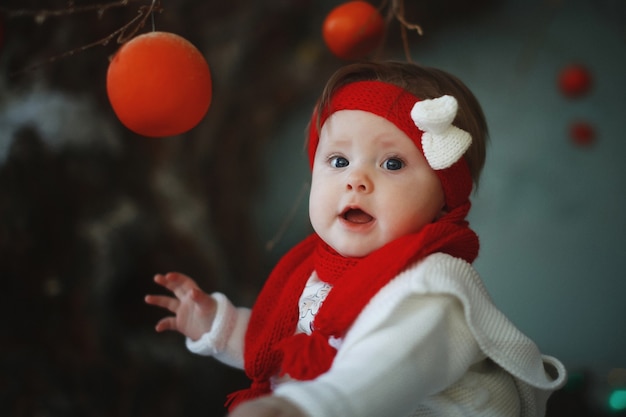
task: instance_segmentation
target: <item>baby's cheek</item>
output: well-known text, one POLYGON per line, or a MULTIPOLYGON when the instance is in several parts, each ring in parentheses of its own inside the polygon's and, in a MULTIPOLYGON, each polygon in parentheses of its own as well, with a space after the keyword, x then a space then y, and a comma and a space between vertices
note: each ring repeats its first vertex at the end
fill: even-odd
POLYGON ((325 210, 321 206, 320 199, 315 193, 311 193, 309 204, 309 216, 311 224, 316 231, 320 225, 321 219, 322 218, 321 213, 325 210))

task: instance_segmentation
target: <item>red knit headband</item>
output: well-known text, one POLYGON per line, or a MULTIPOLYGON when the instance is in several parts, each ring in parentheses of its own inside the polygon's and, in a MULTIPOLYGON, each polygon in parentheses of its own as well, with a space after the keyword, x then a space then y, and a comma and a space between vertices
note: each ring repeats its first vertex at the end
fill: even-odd
MULTIPOLYGON (((467 207, 463 216, 469 208, 469 198, 473 183, 467 162, 462 156, 472 141, 468 133, 451 125, 452 121, 456 115, 457 103, 453 97, 445 96, 431 100, 421 100, 409 92, 395 85, 379 81, 359 81, 344 85, 335 91, 328 106, 321 109, 322 113, 319 119, 320 128, 331 114, 340 110, 363 110, 382 117, 393 123, 411 139, 425 157, 440 179, 444 191, 447 209, 451 211, 461 206, 467 207)), ((319 139, 317 112, 313 113, 310 125, 308 143, 309 162, 312 167, 319 139)))

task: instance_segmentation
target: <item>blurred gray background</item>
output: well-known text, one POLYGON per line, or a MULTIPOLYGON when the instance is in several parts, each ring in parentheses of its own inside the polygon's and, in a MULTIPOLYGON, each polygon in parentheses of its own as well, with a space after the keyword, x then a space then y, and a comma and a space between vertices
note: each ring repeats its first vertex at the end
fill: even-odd
MULTIPOLYGON (((3 14, 4 39, 0 51, 0 276, 7 288, 1 312, 10 325, 0 337, 0 414, 15 416, 48 415, 221 415, 223 395, 246 384, 239 373, 186 352, 179 334, 155 335, 152 327, 162 313, 142 304, 143 293, 159 291, 151 282, 152 274, 176 269, 194 276, 207 291, 223 290, 239 303, 249 305, 276 259, 310 231, 307 216, 308 166, 303 149, 305 127, 314 102, 328 76, 343 63, 325 50, 319 29, 325 13, 340 2, 326 1, 220 2, 183 0, 163 5, 156 27, 186 36, 203 51, 211 67, 215 91, 210 111, 199 127, 177 138, 147 139, 128 132, 115 120, 103 92, 107 58, 118 46, 105 44, 50 63, 49 57, 101 38, 133 17, 144 1, 108 9, 96 20, 91 12, 41 19, 15 10, 67 9, 68 1, 9 2, 3 14), (42 61, 44 65, 28 71, 20 71, 42 61)), ((412 60, 457 74, 475 92, 486 114, 491 134, 487 162, 469 221, 481 237, 481 253, 475 264, 498 306, 548 354, 561 358, 571 373, 570 385, 554 399, 548 415, 623 415, 625 411, 609 407, 610 395, 626 387, 626 178, 624 121, 626 116, 626 3, 619 0, 506 1, 406 1, 406 18, 424 27, 425 36, 409 35, 412 60), (558 73, 573 62, 587 67, 594 81, 588 94, 572 100, 558 90, 558 73), (591 124, 596 138, 589 146, 575 143, 568 130, 577 120, 591 124)), ((380 59, 404 59, 398 26, 392 23, 380 59)))

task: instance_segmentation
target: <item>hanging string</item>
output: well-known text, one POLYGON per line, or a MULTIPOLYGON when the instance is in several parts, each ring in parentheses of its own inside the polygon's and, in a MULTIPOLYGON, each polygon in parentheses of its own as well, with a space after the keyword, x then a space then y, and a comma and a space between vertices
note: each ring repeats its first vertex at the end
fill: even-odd
POLYGON ((152 5, 150 11, 150 12, 152 27, 152 31, 154 32, 156 31, 155 18, 154 14, 155 16, 154 10, 155 12, 155 6, 156 0, 154 0, 152 1, 152 5))
POLYGON ((291 224, 300 205, 310 185, 307 181, 302 186, 289 212, 282 222, 278 230, 272 239, 266 243, 266 250, 271 251, 275 246, 282 238, 282 237, 291 224))

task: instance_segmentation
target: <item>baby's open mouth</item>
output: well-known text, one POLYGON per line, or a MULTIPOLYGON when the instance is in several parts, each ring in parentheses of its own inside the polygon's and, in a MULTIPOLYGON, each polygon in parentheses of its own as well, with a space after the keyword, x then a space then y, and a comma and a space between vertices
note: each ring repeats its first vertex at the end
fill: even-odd
POLYGON ((353 223, 360 224, 364 224, 369 222, 373 220, 372 216, 360 209, 356 208, 351 208, 343 212, 342 217, 347 221, 353 223))

